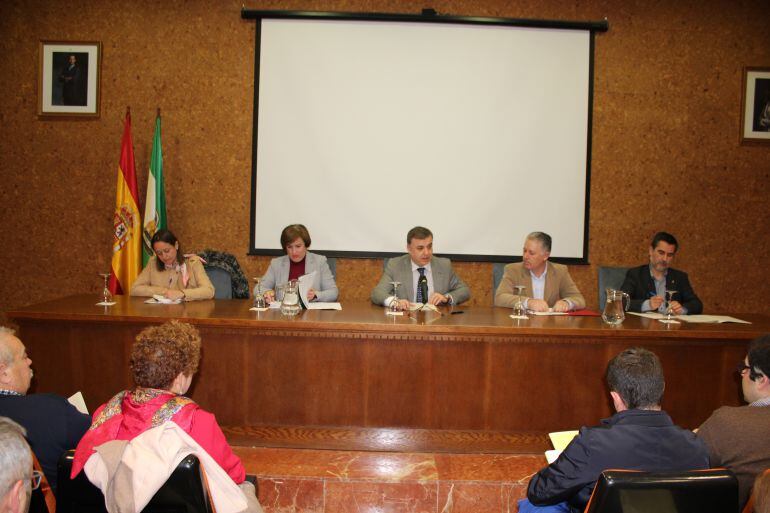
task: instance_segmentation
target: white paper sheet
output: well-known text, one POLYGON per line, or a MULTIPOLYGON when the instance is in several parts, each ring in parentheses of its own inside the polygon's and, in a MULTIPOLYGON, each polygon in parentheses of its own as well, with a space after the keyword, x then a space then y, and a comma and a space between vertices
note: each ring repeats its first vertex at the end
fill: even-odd
POLYGON ((690 323, 732 323, 751 324, 751 322, 729 316, 711 315, 683 315, 681 316, 677 316, 677 318, 690 323))
POLYGON ((306 274, 299 277, 298 282, 299 290, 299 294, 303 304, 307 305, 310 302, 307 300, 308 292, 312 287, 315 275, 317 271, 313 271, 312 273, 306 274))
POLYGON ((157 294, 150 298, 144 301, 144 303, 149 304, 178 304, 182 302, 182 298, 174 299, 169 299, 157 294))
POLYGON ((307 307, 308 310, 341 310, 342 308, 340 302, 308 302, 307 307))
POLYGON ((85 414, 89 414, 87 407, 85 403, 84 398, 81 391, 79 391, 74 394, 68 398, 68 402, 74 406, 79 412, 85 414))

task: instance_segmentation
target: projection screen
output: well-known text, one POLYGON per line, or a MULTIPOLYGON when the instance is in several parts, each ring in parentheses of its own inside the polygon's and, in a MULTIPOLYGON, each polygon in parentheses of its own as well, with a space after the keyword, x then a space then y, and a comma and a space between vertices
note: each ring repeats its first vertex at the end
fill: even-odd
POLYGON ((509 261, 520 252, 526 233, 543 230, 553 236, 552 257, 571 263, 587 262, 593 39, 592 30, 453 23, 431 23, 350 19, 258 18, 255 63, 254 148, 250 254, 279 254, 279 235, 284 226, 302 222, 311 232, 313 250, 333 256, 372 257, 403 253, 407 230, 420 224, 434 231, 434 252, 460 260, 509 261))

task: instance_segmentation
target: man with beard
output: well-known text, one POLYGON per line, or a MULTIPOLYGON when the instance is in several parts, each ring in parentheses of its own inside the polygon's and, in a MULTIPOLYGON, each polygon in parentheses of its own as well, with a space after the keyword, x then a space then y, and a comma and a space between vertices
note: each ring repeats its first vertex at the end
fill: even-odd
POLYGON ((666 232, 657 232, 653 238, 649 250, 649 264, 629 269, 620 290, 629 294, 630 298, 630 310, 636 312, 655 312, 666 313, 666 290, 675 291, 672 297, 671 305, 674 315, 700 314, 703 309, 702 303, 693 290, 686 273, 670 267, 678 250, 678 242, 674 236, 666 232))

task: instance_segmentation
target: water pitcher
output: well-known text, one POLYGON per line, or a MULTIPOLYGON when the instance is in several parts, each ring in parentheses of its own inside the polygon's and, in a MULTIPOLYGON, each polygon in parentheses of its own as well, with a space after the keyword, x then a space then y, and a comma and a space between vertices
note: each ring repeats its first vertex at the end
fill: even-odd
POLYGON ((602 314, 603 321, 611 325, 619 325, 625 320, 625 313, 628 309, 630 304, 630 297, 627 293, 617 290, 608 288, 606 291, 606 302, 602 314))
POLYGON ((296 280, 291 280, 285 285, 282 302, 281 303, 281 313, 285 315, 292 316, 297 315, 300 311, 301 308, 299 302, 299 292, 298 281, 296 280))

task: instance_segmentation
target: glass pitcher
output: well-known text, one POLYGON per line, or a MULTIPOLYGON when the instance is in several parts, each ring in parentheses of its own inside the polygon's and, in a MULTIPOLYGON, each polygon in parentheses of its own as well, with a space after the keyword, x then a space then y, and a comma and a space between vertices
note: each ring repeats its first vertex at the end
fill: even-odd
POLYGON ((294 279, 289 281, 285 286, 281 303, 281 313, 288 316, 293 316, 298 314, 301 308, 299 302, 299 291, 298 280, 294 279))
POLYGON ((603 321, 611 325, 619 325, 625 320, 625 311, 627 311, 630 305, 630 297, 627 293, 617 290, 608 288, 606 291, 606 302, 602 314, 603 321))

